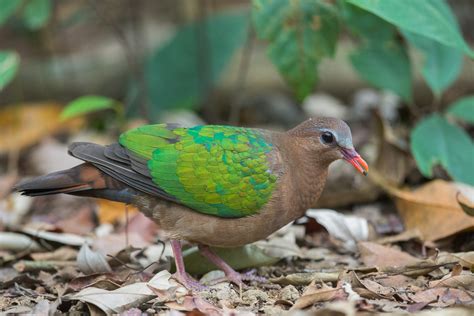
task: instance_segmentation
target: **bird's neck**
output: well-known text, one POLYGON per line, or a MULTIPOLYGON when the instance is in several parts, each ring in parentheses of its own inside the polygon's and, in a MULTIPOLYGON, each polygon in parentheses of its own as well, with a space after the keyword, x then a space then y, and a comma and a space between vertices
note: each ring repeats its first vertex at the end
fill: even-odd
POLYGON ((286 190, 290 190, 292 194, 288 194, 289 204, 303 212, 307 209, 315 206, 323 190, 326 180, 328 172, 328 168, 330 163, 322 159, 322 156, 315 155, 314 150, 305 144, 305 140, 300 138, 289 135, 285 135, 281 141, 285 144, 281 150, 282 158, 286 165, 285 176, 289 178, 287 180, 290 184, 286 190))

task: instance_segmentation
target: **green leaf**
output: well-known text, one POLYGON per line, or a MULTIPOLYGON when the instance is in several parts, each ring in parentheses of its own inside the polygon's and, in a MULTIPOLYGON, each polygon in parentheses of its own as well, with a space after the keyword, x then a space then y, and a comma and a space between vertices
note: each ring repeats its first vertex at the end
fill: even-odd
POLYGON ((339 31, 339 23, 337 14, 333 7, 326 4, 321 1, 309 0, 292 1, 280 0, 275 1, 261 0, 254 0, 252 14, 255 27, 259 37, 269 41, 268 55, 295 93, 296 97, 300 100, 304 99, 315 87, 317 80, 317 67, 322 58, 334 54, 339 31))
POLYGON ((347 1, 364 9, 378 16, 404 30, 412 32, 429 38, 445 45, 456 48, 474 58, 474 53, 464 40, 459 30, 459 27, 454 16, 449 7, 443 0, 347 0, 347 1))
POLYGON ((11 15, 15 13, 19 6, 22 2, 22 0, 0 0, 0 26, 6 22, 11 15))
POLYGON ((425 79, 432 90, 438 96, 458 78, 461 70, 463 59, 463 54, 457 49, 440 43, 436 41, 421 35, 418 35, 412 32, 402 30, 402 33, 409 43, 420 50, 425 59, 423 63, 422 74, 425 79))
POLYGON ((394 26, 381 18, 371 13, 356 6, 350 4, 344 1, 340 0, 339 4, 342 17, 344 19, 344 23, 353 34, 363 39, 364 41, 378 43, 391 41, 395 38, 396 30, 394 26))
POLYGON ((153 106, 152 114, 155 118, 161 111, 172 108, 190 108, 201 102, 212 86, 219 78, 224 68, 228 63, 235 52, 245 42, 248 26, 248 13, 224 13, 214 15, 203 21, 182 27, 170 41, 156 51, 147 62, 144 67, 145 78, 147 83, 149 98, 153 106))
POLYGON ((443 117, 438 114, 434 114, 418 123, 411 133, 411 149, 420 170, 426 177, 432 177, 432 169, 435 165, 440 164, 454 180, 472 185, 474 185, 474 145, 472 140, 466 132, 457 126, 451 124, 443 117))
POLYGON ((75 117, 95 112, 108 109, 113 109, 117 110, 117 101, 106 97, 90 95, 77 98, 66 105, 60 116, 61 120, 69 119, 75 117))
MULTIPOLYGON (((250 244, 241 247, 231 248, 220 248, 212 247, 212 250, 221 258, 233 268, 237 270, 275 264, 277 262, 282 258, 276 258, 268 255, 258 246, 254 244, 250 244)), ((188 273, 201 275, 218 268, 199 253, 197 247, 193 247, 184 251, 183 254, 185 266, 188 273)))
POLYGON ((401 96, 405 101, 411 101, 412 97, 412 81, 410 61, 404 47, 399 43, 393 41, 382 44, 370 44, 362 47, 357 50, 350 56, 352 64, 361 77, 376 87, 390 90, 401 96))
POLYGON ((451 105, 449 107, 447 111, 447 113, 460 119, 461 120, 474 124, 474 95, 472 95, 463 98, 455 102, 451 105))
POLYGON ((52 10, 52 5, 51 0, 29 0, 23 11, 23 20, 26 26, 31 30, 37 30, 43 27, 48 21, 50 17, 52 10))
POLYGON ((9 51, 0 51, 0 92, 14 77, 17 72, 19 67, 20 59, 17 53, 9 51))

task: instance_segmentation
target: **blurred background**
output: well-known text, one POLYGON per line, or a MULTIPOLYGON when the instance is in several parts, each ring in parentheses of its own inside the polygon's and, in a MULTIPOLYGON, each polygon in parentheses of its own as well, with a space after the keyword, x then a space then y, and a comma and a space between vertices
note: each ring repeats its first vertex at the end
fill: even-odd
MULTIPOLYGON (((395 235, 388 243, 395 243, 408 253, 423 258, 440 250, 470 254, 462 266, 472 270, 474 212, 474 2, 470 0, 401 1, 329 0, 272 1, 258 0, 0 0, 0 259, 1 270, 13 280, 25 271, 16 266, 20 259, 27 266, 36 260, 65 260, 61 268, 53 268, 57 280, 63 280, 62 269, 67 265, 80 264, 74 276, 105 271, 100 266, 84 270, 77 249, 91 236, 93 249, 102 254, 116 255, 130 245, 142 248, 139 252, 125 251, 121 260, 153 273, 170 265, 162 256, 166 248, 155 241, 163 239, 159 228, 134 209, 118 203, 67 196, 28 198, 11 191, 20 179, 72 167, 80 162, 67 155, 67 145, 74 141, 88 141, 105 144, 116 142, 120 132, 143 124, 168 122, 190 126, 202 124, 219 124, 287 130, 311 116, 330 116, 346 120, 352 128, 355 147, 370 164, 369 177, 362 177, 343 161, 332 164, 327 185, 317 206, 360 217, 369 235, 349 237, 350 248, 341 246, 340 236, 310 212, 291 245, 301 260, 294 264, 288 260, 259 273, 276 276, 300 269, 321 271, 321 258, 328 258, 328 254, 311 255, 300 249, 322 249, 337 255, 337 262, 345 268, 358 266, 356 259, 346 257, 356 253, 355 242, 395 235), (51 259, 35 259, 34 252, 53 252, 51 259), (146 268, 153 262, 159 263, 155 270, 146 268), (64 246, 71 255, 64 258, 64 246)), ((280 259, 294 257, 295 253, 282 251, 270 263, 241 260, 237 265, 246 268, 275 263, 280 259)), ((349 219, 338 219, 331 213, 325 221, 352 233, 349 219)), ((1 289, 16 297, 24 295, 6 286, 1 289)), ((129 269, 108 257, 111 266, 129 269)), ((207 267, 194 271, 200 275, 212 268, 207 267)), ((35 290, 29 279, 22 284, 35 290)), ((67 304, 61 307, 64 312, 71 308, 67 304)))

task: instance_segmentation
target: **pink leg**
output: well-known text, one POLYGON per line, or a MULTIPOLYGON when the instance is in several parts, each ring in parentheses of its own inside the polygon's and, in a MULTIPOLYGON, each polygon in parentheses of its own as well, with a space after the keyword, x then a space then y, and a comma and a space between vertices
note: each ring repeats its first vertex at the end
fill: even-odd
POLYGON ((170 241, 175 260, 176 269, 175 278, 187 288, 197 290, 202 290, 206 287, 195 280, 186 273, 182 254, 181 245, 180 241, 172 239, 170 241))
POLYGON ((228 264, 221 258, 216 254, 207 246, 203 245, 199 245, 199 249, 202 255, 204 256, 215 265, 224 272, 228 280, 237 285, 242 286, 244 280, 264 282, 266 281, 265 278, 261 278, 250 274, 241 274, 237 272, 228 264))

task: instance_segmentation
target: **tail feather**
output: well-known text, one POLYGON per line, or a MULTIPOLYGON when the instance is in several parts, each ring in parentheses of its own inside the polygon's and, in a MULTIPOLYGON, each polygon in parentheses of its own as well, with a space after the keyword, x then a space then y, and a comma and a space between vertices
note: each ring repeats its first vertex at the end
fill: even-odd
POLYGON ((37 196, 63 193, 75 195, 97 197, 102 197, 108 199, 128 203, 132 202, 133 192, 123 184, 107 175, 102 172, 90 163, 84 163, 73 168, 56 172, 24 181, 18 184, 14 189, 20 192, 24 195, 31 196, 37 196))

